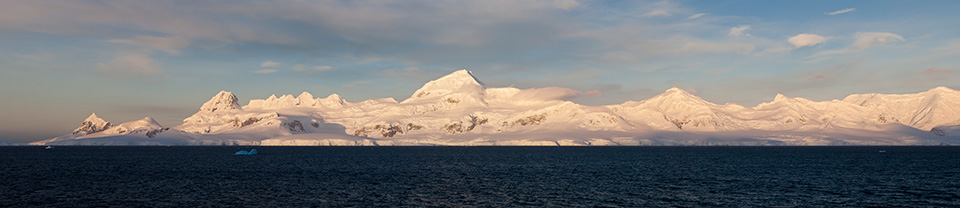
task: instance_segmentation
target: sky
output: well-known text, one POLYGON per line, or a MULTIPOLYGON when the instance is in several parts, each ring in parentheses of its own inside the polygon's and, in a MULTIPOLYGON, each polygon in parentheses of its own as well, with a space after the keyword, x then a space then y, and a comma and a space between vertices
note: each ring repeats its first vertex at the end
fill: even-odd
POLYGON ((298 94, 305 91, 321 98, 335 92, 352 102, 387 97, 404 100, 426 82, 465 67, 489 87, 535 88, 562 87, 580 92, 568 99, 584 105, 605 105, 647 99, 675 86, 715 103, 737 103, 748 107, 772 100, 776 94, 822 101, 863 93, 914 93, 941 86, 960 90, 960 11, 960 1, 608 1, 572 0, 521 1, 507 0, 459 1, 406 0, 402 1, 82 1, 4 0, 0 16, 0 141, 25 143, 70 133, 91 112, 115 124, 151 116, 165 126, 175 126, 221 90, 233 92, 244 105, 251 99, 264 99, 271 95, 298 94))

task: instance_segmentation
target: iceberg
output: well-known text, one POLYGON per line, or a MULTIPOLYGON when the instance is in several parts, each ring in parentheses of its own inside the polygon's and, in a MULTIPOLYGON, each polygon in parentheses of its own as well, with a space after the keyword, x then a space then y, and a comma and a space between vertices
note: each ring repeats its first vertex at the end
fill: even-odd
POLYGON ((250 151, 242 150, 235 153, 235 155, 257 155, 257 150, 255 149, 251 149, 250 151))

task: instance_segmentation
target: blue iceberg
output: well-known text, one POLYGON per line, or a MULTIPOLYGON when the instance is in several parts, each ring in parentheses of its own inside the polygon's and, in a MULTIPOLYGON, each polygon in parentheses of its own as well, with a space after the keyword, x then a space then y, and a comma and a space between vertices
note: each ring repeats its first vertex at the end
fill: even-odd
POLYGON ((242 150, 235 153, 235 155, 255 155, 257 154, 257 150, 255 149, 251 149, 250 151, 242 150))

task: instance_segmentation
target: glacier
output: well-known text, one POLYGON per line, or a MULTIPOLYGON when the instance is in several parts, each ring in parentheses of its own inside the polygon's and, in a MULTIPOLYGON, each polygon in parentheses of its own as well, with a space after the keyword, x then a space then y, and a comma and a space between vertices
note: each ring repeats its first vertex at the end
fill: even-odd
POLYGON ((671 88, 649 99, 602 106, 586 106, 562 99, 573 90, 555 87, 522 89, 511 87, 488 87, 467 70, 459 70, 425 84, 408 98, 398 102, 393 97, 350 102, 335 93, 320 99, 307 92, 251 100, 243 106, 232 92, 222 91, 201 106, 198 112, 184 119, 180 125, 165 128, 150 117, 115 125, 92 114, 72 133, 50 139, 29 143, 33 145, 220 145, 303 146, 377 146, 440 145, 474 146, 513 145, 554 146, 665 145, 960 145, 960 92, 943 86, 912 94, 854 94, 840 100, 816 101, 777 94, 772 101, 749 107, 731 103, 721 105, 709 102, 678 88, 671 88))

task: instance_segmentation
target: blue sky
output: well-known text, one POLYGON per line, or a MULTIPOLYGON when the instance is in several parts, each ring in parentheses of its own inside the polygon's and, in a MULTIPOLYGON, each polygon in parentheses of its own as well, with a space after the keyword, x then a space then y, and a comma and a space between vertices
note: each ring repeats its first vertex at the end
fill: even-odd
POLYGON ((816 100, 840 99, 852 93, 911 93, 939 86, 960 89, 960 3, 949 1, 598 1, 576 0, 540 1, 359 1, 68 1, 5 1, 0 9, 0 127, 1 141, 26 142, 68 133, 93 111, 110 122, 119 123, 152 115, 164 126, 176 126, 219 90, 234 91, 245 105, 247 100, 306 91, 320 97, 336 92, 352 102, 381 97, 405 99, 425 82, 461 68, 467 68, 490 87, 564 87, 582 92, 571 100, 586 105, 618 104, 628 100, 643 100, 676 86, 716 103, 735 102, 749 107, 772 99, 777 93, 816 100))

